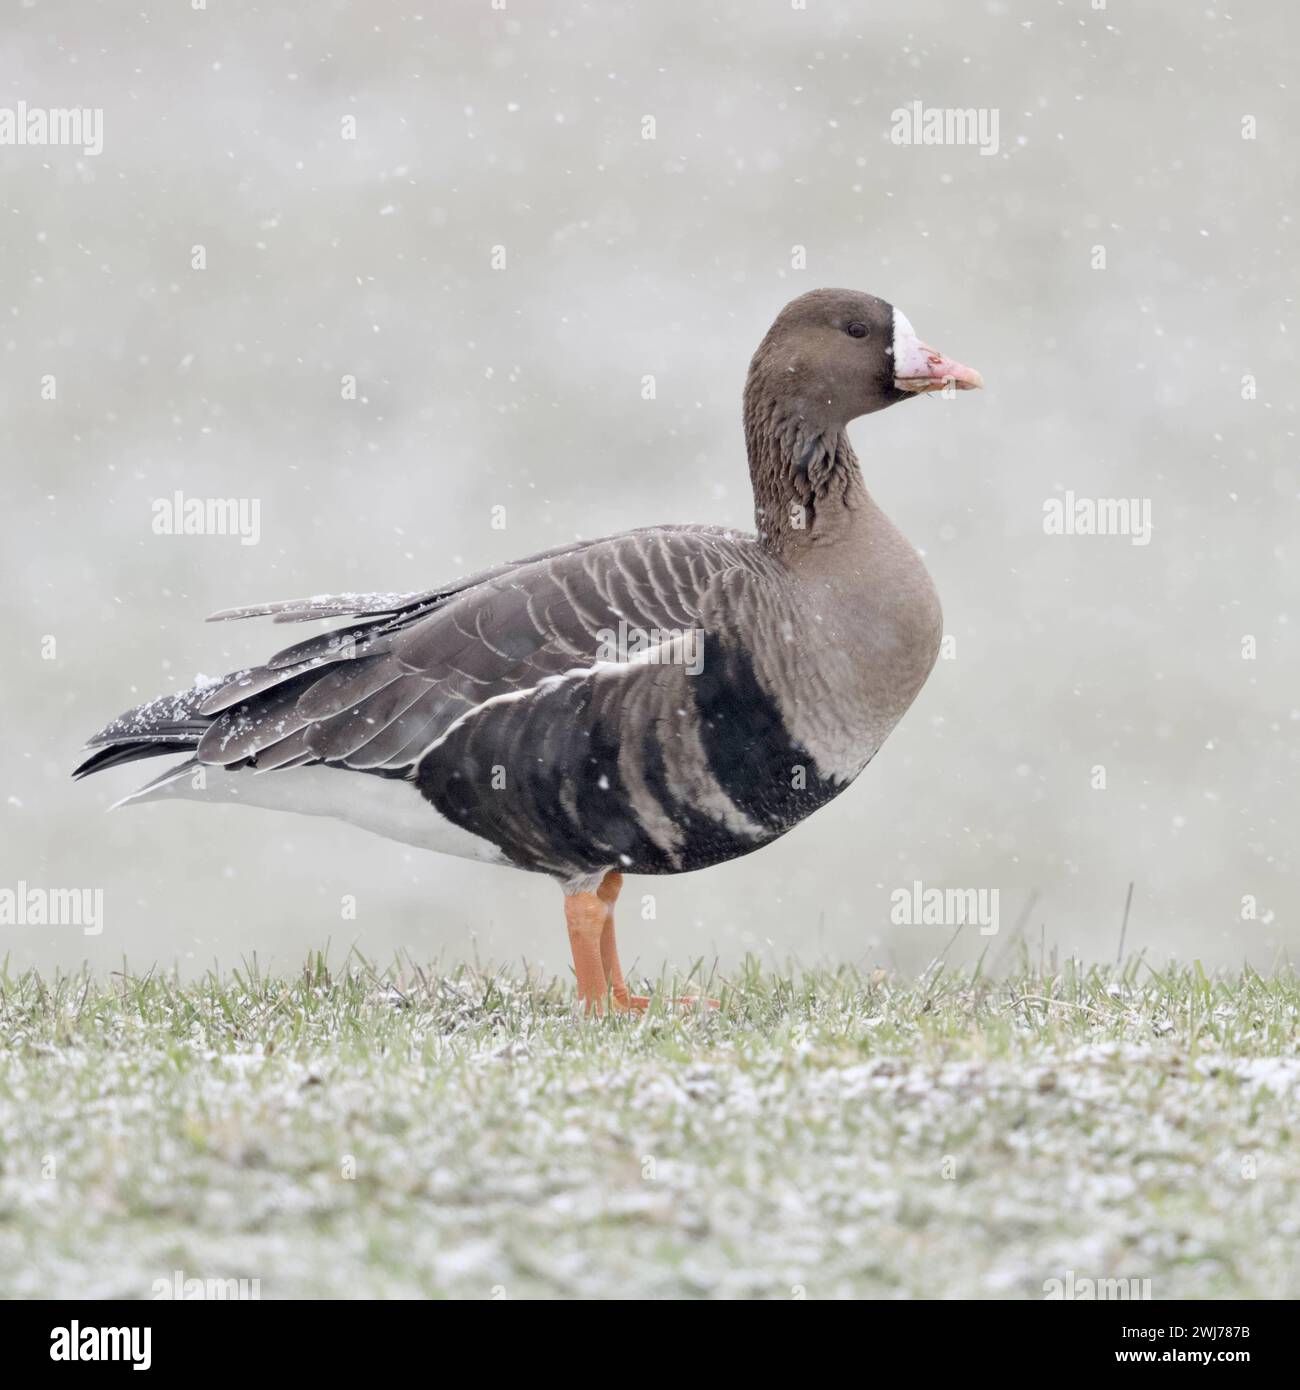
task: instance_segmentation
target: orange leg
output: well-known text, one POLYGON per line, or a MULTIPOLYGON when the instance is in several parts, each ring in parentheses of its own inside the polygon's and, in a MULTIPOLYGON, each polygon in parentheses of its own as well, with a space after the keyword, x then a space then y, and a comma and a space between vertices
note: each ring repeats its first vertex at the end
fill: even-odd
POLYGON ((579 998, 586 1012, 604 1013, 607 995, 615 1011, 623 1012, 644 1009, 649 1001, 644 997, 630 995, 623 977, 617 954, 613 924, 613 909, 622 881, 621 874, 609 873, 594 893, 565 895, 566 921, 574 962, 579 998))
POLYGON ((623 977, 617 951, 614 921, 614 907, 623 883, 622 873, 610 871, 597 889, 595 894, 606 907, 606 916, 600 942, 602 968, 616 1008, 621 1010, 644 1011, 649 1005, 649 997, 630 994, 623 977))
MULTIPOLYGON (((624 979, 618 957, 614 923, 614 907, 623 883, 623 874, 612 871, 606 874, 594 893, 565 895, 565 912, 577 980, 579 998, 587 1012, 603 1013, 607 996, 616 1012, 642 1012, 649 1007, 649 996, 631 995, 624 979)), ((709 1007, 718 1007, 718 1001, 683 998, 673 1000, 675 1004, 693 1006, 702 1003, 709 1007)))
POLYGON ((578 994, 586 1012, 603 1013, 606 988, 600 944, 607 913, 606 905, 593 893, 565 895, 565 916, 574 964, 578 994))

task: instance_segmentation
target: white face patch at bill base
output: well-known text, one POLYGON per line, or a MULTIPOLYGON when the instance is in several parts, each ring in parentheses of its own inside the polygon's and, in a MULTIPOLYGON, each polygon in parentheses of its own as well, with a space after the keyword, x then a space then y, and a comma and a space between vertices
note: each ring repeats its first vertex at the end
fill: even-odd
POLYGON ((983 383, 979 373, 947 357, 919 339, 906 315, 894 307, 892 354, 894 366, 894 385, 896 389, 913 393, 936 392, 950 386, 956 390, 978 389, 983 383))
POLYGON ((932 350, 920 340, 906 315, 896 306, 893 310, 893 335, 892 354, 894 361, 894 373, 896 385, 901 379, 929 377, 930 373, 929 360, 932 350))

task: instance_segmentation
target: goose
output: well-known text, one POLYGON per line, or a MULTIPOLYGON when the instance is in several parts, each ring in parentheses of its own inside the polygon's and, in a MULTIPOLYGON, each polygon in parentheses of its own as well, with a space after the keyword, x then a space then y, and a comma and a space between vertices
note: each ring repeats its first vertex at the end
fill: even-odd
POLYGON ((852 420, 922 394, 980 388, 981 375, 925 345, 902 312, 874 295, 844 289, 814 289, 783 307, 753 356, 744 389, 743 419, 755 508, 754 534, 711 525, 660 525, 562 545, 423 592, 321 596, 222 610, 210 622, 268 616, 280 624, 344 618, 345 624, 292 644, 265 662, 131 708, 90 739, 76 777, 156 755, 185 754, 184 760, 115 805, 172 798, 229 802, 338 818, 410 845, 551 876, 561 885, 579 1003, 587 1013, 644 1011, 650 999, 630 992, 618 960, 613 911, 625 874, 686 874, 747 854, 777 839, 849 787, 923 688, 941 645, 941 604, 921 558, 869 495, 845 428, 852 420))

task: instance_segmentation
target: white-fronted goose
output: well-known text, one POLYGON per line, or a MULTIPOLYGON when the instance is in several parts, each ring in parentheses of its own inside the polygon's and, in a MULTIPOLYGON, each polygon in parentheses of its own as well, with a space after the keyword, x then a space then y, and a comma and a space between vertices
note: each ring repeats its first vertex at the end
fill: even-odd
POLYGON ((272 614, 277 622, 349 617, 348 625, 290 646, 263 665, 129 710, 93 738, 76 776, 157 754, 188 753, 186 760, 118 804, 168 798, 223 800, 339 818, 411 845, 548 874, 562 885, 579 995, 588 1009, 645 1007, 624 984, 614 940, 613 907, 624 874, 686 873, 748 853, 786 832, 853 782, 919 692, 937 656, 941 633, 940 603, 920 557, 868 495, 844 427, 852 420, 923 392, 981 386, 979 375, 922 344, 902 313, 869 294, 823 288, 784 307, 753 357, 744 391, 744 418, 758 534, 705 526, 660 526, 560 547, 423 593, 323 597, 222 611, 214 621, 272 614))

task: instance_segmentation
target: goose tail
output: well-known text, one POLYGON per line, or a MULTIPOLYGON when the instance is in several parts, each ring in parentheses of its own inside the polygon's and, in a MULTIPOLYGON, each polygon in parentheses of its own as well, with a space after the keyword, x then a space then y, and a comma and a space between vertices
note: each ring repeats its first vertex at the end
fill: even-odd
POLYGON ((116 803, 111 809, 166 794, 172 783, 188 775, 199 763, 193 752, 212 721, 211 717, 201 713, 201 707, 219 683, 204 680, 189 690, 156 698, 125 712, 88 740, 86 745, 87 755, 71 774, 79 779, 100 771, 148 758, 189 753, 190 757, 116 803))

